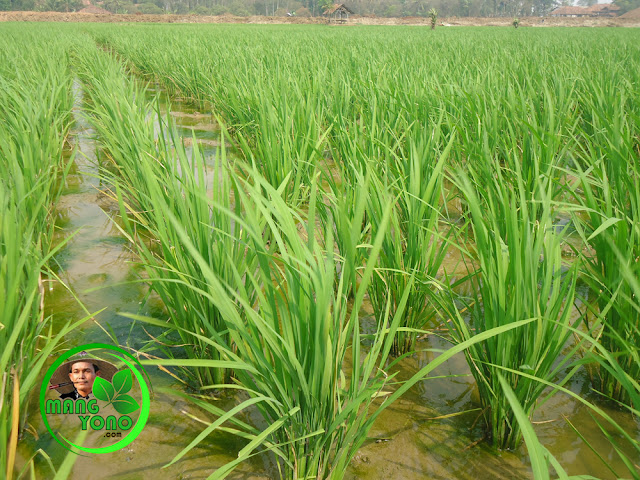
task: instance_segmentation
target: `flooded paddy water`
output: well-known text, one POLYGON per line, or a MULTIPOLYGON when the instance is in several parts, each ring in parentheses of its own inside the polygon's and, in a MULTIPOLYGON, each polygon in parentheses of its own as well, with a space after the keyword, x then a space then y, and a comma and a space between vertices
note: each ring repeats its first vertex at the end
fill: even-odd
MULTIPOLYGON (((165 313, 158 299, 149 295, 129 244, 117 228, 117 208, 98 172, 99 154, 91 127, 83 115, 82 90, 76 85, 75 123, 71 142, 76 148, 76 155, 57 214, 61 237, 73 236, 56 259, 61 277, 73 294, 52 279, 46 297, 46 313, 60 319, 84 317, 85 312, 73 297, 74 293, 90 313, 103 310, 66 340, 68 347, 117 337, 118 343, 134 351, 142 348, 149 339, 147 331, 121 314, 136 313, 162 318, 165 313)), ((509 479, 532 478, 525 445, 514 452, 499 452, 489 447, 483 436, 476 387, 464 357, 459 355, 432 373, 435 378, 423 380, 379 417, 364 445, 353 460, 347 474, 350 479, 509 479)), ((154 391, 149 422, 139 437, 128 447, 116 453, 77 458, 71 479, 115 479, 206 478, 218 467, 235 459, 244 442, 226 433, 213 434, 169 468, 161 469, 200 433, 213 418, 180 396, 184 385, 157 368, 147 368, 154 391)), ((613 467, 624 471, 613 447, 599 432, 587 408, 563 394, 559 394, 538 410, 534 420, 538 436, 569 474, 589 474, 599 478, 614 478, 611 473, 576 435, 564 418, 575 424, 613 467)), ((220 135, 212 116, 198 112, 188 102, 171 101, 171 115, 189 155, 194 136, 207 160, 207 181, 212 181, 220 135)), ((47 435, 41 422, 34 400, 28 420, 31 427, 22 440, 20 452, 24 458, 39 447, 45 450, 58 462, 66 452, 47 435)), ((418 352, 399 363, 399 379, 406 379, 433 359, 448 343, 440 336, 433 334, 420 339, 417 346, 418 352)), ((265 454, 242 465, 229 477, 239 479, 278 478, 273 459, 265 454)), ((569 387, 575 393, 597 402, 595 394, 591 394, 587 372, 574 376, 569 387)), ((638 420, 614 409, 607 412, 624 428, 640 439, 638 420)), ((363 332, 373 322, 371 306, 366 304, 361 313, 363 332)), ((238 401, 232 397, 211 398, 221 409, 228 409, 238 401)), ((161 111, 166 115, 167 97, 161 92, 148 91, 150 95, 160 94, 161 111)), ((250 411, 245 420, 259 423, 259 414, 250 411)), ((458 265, 459 257, 451 253, 447 266, 458 265)), ((46 465, 41 465, 42 478, 47 478, 46 465)), ((446 339, 446 328, 438 330, 446 339)))

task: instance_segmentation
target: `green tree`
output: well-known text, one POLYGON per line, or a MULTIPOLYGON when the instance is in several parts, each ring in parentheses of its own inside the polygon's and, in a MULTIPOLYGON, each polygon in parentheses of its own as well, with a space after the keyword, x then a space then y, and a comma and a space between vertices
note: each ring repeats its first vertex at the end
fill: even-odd
POLYGON ((613 2, 613 3, 619 7, 621 8, 620 12, 621 14, 637 8, 640 8, 640 0, 617 0, 613 2))
POLYGON ((318 0, 317 4, 320 11, 320 12, 324 13, 324 11, 330 8, 334 4, 333 0, 318 0))
POLYGON ((137 9, 138 11, 143 14, 161 14, 165 13, 163 9, 159 7, 156 4, 149 2, 146 3, 138 4, 137 9))
POLYGON ((42 0, 36 5, 37 10, 42 11, 50 11, 67 12, 71 12, 76 11, 82 8, 82 4, 81 0, 42 0))
POLYGON ((432 30, 436 28, 438 13, 433 7, 428 13, 431 23, 431 28, 432 30))
POLYGON ((122 9, 124 4, 125 3, 121 0, 105 0, 103 6, 104 8, 112 13, 123 13, 122 9))

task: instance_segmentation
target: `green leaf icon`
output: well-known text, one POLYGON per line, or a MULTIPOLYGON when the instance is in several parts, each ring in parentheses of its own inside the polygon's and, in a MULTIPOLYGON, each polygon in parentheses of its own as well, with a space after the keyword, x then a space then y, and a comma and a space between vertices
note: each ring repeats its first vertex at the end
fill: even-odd
POLYGON ((96 376, 93 387, 93 394, 97 399, 102 401, 109 402, 115 397, 116 393, 114 388, 112 384, 106 380, 96 376))
POLYGON ((122 394, 126 393, 130 391, 132 387, 132 375, 130 370, 126 369, 117 372, 113 377, 112 383, 115 390, 118 394, 122 394))
POLYGON ((134 412, 140 408, 136 400, 129 395, 125 394, 119 396, 112 404, 117 412, 121 414, 128 414, 134 412))

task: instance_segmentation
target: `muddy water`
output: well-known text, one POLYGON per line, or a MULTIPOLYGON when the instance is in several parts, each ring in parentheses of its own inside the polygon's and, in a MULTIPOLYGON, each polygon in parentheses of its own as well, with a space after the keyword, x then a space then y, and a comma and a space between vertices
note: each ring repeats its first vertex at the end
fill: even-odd
MULTIPOLYGON (((212 190, 215 175, 216 163, 216 155, 222 147, 220 128, 213 115, 202 113, 186 99, 170 99, 164 90, 155 85, 148 86, 148 83, 136 78, 136 82, 142 87, 146 87, 146 101, 155 101, 161 116, 161 121, 155 121, 155 132, 156 136, 161 134, 173 144, 180 143, 188 159, 192 158, 195 144, 202 159, 204 159, 205 179, 208 192, 212 190)), ((236 149, 226 140, 225 145, 225 157, 229 159, 236 155, 236 149)))
MULTIPOLYGON (((510 479, 531 478, 531 473, 525 446, 514 452, 496 452, 484 442, 477 401, 477 391, 464 358, 460 355, 441 366, 432 376, 449 376, 424 380, 378 419, 367 441, 350 466, 347 477, 351 479, 510 479)), ((77 88, 76 121, 73 137, 78 150, 58 212, 58 222, 63 237, 75 234, 58 257, 63 279, 91 312, 107 307, 95 320, 116 336, 120 344, 139 349, 148 338, 143 329, 120 315, 124 312, 140 313, 163 318, 162 306, 155 298, 148 298, 144 285, 138 282, 138 276, 128 244, 110 218, 116 213, 103 182, 98 177, 96 148, 91 127, 81 116, 82 92, 77 88)), ((81 479, 143 479, 206 478, 219 466, 234 459, 243 444, 228 434, 212 435, 173 466, 159 470, 196 437, 212 417, 175 394, 183 389, 180 383, 156 369, 149 369, 154 390, 149 421, 143 432, 128 448, 112 454, 77 458, 71 477, 81 479)), ((538 436, 570 474, 588 473, 601 478, 614 478, 572 431, 564 417, 576 425, 618 471, 626 472, 613 450, 598 431, 586 407, 563 395, 557 395, 540 409, 535 419, 538 436)), ((188 149, 194 137, 201 145, 211 175, 218 138, 215 123, 211 116, 198 113, 186 103, 173 101, 171 115, 188 149)), ((45 431, 35 407, 29 417, 38 437, 27 432, 22 440, 20 453, 25 456, 39 447, 48 452, 58 465, 66 453, 45 431)), ((56 282, 51 282, 46 301, 48 312, 58 319, 80 318, 86 315, 69 292, 56 282)), ((435 334, 418 342, 420 352, 400 363, 400 377, 406 379, 438 355, 437 350, 447 349, 447 343, 435 334)), ((263 455, 240 467, 230 478, 256 479, 278 477, 271 458, 263 455)), ((68 338, 69 347, 95 341, 108 341, 108 336, 94 321, 68 338)), ((616 411, 608 411, 624 428, 639 437, 640 425, 628 416, 616 411)), ((588 378, 585 373, 574 378, 570 385, 571 390, 590 399, 588 378)), ((362 322, 363 329, 372 328, 371 305, 364 305, 362 322)), ((236 402, 231 398, 213 400, 219 408, 228 408, 236 402)), ((458 265, 459 259, 453 253, 447 261, 451 268, 458 265)), ((260 420, 255 412, 248 412, 247 419, 259 425, 260 420)), ((42 461, 39 478, 51 477, 42 461)), ((166 98, 161 97, 161 110, 166 116, 166 98)))
MULTIPOLYGON (((421 381, 398 402, 381 415, 370 433, 371 438, 358 453, 350 468, 350 479, 385 479, 389 478, 416 479, 513 479, 532 478, 526 447, 522 446, 515 452, 497 451, 484 442, 484 434, 479 418, 479 403, 477 389, 464 357, 459 354, 431 373, 432 378, 421 381)), ((561 393, 554 396, 536 412, 533 420, 538 437, 570 475, 587 474, 604 479, 616 478, 575 434, 565 419, 573 423, 615 470, 623 477, 629 473, 611 445, 600 432, 590 413, 590 409, 567 395, 561 393)), ((417 347, 418 353, 402 362, 399 368, 399 379, 407 379, 426 365, 450 345, 437 334, 419 340, 417 347)), ((636 440, 640 440, 640 422, 623 412, 599 405, 636 440)), ((567 388, 591 402, 597 402, 596 395, 591 393, 589 376, 584 372, 573 377, 567 388)), ((374 328, 371 306, 364 306, 363 330, 374 328)), ((578 295, 587 296, 586 287, 579 287, 578 295)), ((637 455, 625 450, 636 463, 640 460, 637 455)))

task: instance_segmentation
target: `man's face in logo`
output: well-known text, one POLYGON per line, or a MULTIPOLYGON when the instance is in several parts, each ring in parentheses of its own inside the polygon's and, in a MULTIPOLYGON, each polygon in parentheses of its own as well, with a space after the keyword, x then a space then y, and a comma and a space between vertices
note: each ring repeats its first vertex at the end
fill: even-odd
POLYGON ((75 388, 81 396, 85 397, 92 392, 92 389, 96 376, 95 366, 89 362, 76 362, 71 366, 71 370, 69 374, 70 381, 73 382, 75 388))

